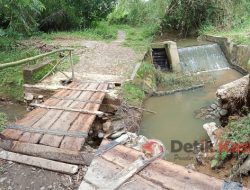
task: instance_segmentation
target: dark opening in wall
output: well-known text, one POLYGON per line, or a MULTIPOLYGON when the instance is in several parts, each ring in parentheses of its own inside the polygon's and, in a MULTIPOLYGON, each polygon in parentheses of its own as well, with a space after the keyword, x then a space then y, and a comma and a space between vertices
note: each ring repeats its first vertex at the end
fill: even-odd
POLYGON ((154 64, 156 68, 159 68, 164 71, 170 71, 170 65, 168 61, 166 52, 165 48, 153 48, 152 51, 153 64, 154 64))

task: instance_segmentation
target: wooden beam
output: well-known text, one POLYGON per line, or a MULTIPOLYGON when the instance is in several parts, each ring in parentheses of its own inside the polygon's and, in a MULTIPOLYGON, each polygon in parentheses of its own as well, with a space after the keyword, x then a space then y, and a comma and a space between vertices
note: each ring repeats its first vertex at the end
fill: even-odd
POLYGON ((94 158, 94 154, 90 153, 75 151, 58 148, 36 144, 27 143, 0 138, 0 148, 4 149, 4 150, 13 152, 27 155, 32 156, 39 157, 51 160, 63 162, 73 164, 81 165, 85 165, 89 166, 94 158))
POLYGON ((42 108, 49 109, 62 110, 72 112, 76 112, 92 115, 96 115, 100 117, 104 115, 104 113, 100 111, 91 111, 80 109, 76 109, 65 107, 50 106, 46 105, 40 104, 31 103, 33 104, 29 104, 32 106, 42 108))
POLYGON ((5 128, 8 129, 14 129, 19 130, 25 132, 33 133, 46 134, 60 136, 66 136, 79 138, 83 138, 88 137, 88 133, 79 131, 70 131, 56 130, 43 128, 39 128, 27 127, 19 125, 9 125, 5 128))
POLYGON ((102 101, 94 101, 81 99, 64 97, 52 96, 53 97, 49 97, 53 99, 66 100, 71 100, 79 102, 83 102, 97 104, 102 104, 102 101))
POLYGON ((70 174, 74 174, 78 172, 78 166, 76 165, 68 164, 54 161, 42 158, 35 157, 23 155, 21 154, 10 152, 3 150, 0 153, 0 158, 2 159, 11 161, 19 163, 33 166, 49 170, 62 173, 70 174))
POLYGON ((80 91, 84 91, 97 92, 101 92, 106 93, 110 91, 106 90, 100 90, 92 89, 78 88, 66 87, 62 86, 58 88, 61 89, 71 90, 80 91))

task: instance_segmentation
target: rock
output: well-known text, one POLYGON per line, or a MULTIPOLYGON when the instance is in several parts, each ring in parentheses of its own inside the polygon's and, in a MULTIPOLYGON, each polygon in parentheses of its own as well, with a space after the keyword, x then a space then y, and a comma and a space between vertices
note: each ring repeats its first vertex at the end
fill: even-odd
POLYGON ((98 138, 102 139, 103 137, 104 139, 104 133, 103 132, 99 132, 98 134, 98 138))
POLYGON ((229 112, 225 109, 221 109, 219 112, 220 116, 226 116, 228 113, 229 112))
POLYGON ((215 104, 211 104, 210 107, 215 110, 215 108, 216 110, 218 106, 215 104))
POLYGON ((239 173, 244 174, 246 175, 246 173, 247 175, 250 170, 250 156, 248 156, 244 163, 240 166, 239 171, 239 173))
POLYGON ((7 178, 8 177, 2 177, 4 178, 0 178, 0 184, 4 182, 7 178))
POLYGON ((45 190, 45 187, 41 187, 40 190, 45 190))
POLYGON ((25 95, 24 99, 27 101, 32 101, 34 98, 33 94, 29 93, 25 93, 25 95))
POLYGON ((10 186, 8 186, 8 190, 11 190, 14 189, 10 186))
POLYGON ((187 169, 195 171, 196 169, 194 164, 190 164, 186 166, 187 169))
POLYGON ((39 95, 38 98, 39 100, 40 98, 40 100, 44 98, 44 96, 43 95, 39 95))
POLYGON ((207 133, 210 138, 213 145, 214 146, 216 146, 217 140, 217 139, 213 132, 219 128, 215 125, 217 124, 213 122, 209 123, 207 123, 203 125, 203 127, 207 132, 207 133))
POLYGON ((111 129, 112 122, 109 120, 107 121, 103 124, 103 131, 106 132, 110 131, 111 129))

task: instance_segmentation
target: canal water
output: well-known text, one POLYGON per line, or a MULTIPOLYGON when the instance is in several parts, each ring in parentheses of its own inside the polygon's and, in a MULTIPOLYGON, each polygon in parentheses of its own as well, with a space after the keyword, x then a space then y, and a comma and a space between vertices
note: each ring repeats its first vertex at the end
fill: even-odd
POLYGON ((187 165, 193 161, 195 156, 193 152, 188 152, 183 149, 187 148, 190 149, 190 144, 196 143, 194 141, 200 142, 208 138, 206 132, 203 128, 203 124, 211 121, 207 120, 195 119, 195 113, 199 109, 210 105, 216 101, 216 97, 215 93, 219 86, 235 80, 243 76, 236 71, 228 68, 229 66, 224 56, 221 51, 215 53, 214 49, 218 49, 217 45, 206 45, 206 46, 198 49, 199 53, 194 54, 192 49, 184 49, 178 50, 185 53, 180 56, 184 71, 191 72, 200 72, 200 77, 206 81, 211 81, 206 84, 204 88, 185 92, 181 92, 171 95, 160 97, 152 97, 145 101, 144 108, 158 112, 155 115, 146 113, 144 113, 143 119, 141 125, 141 129, 140 134, 144 135, 149 138, 158 139, 164 143, 168 152, 166 156, 166 160, 182 165, 187 165), (199 65, 205 66, 206 64, 215 64, 217 65, 207 66, 205 70, 213 70, 212 72, 204 72, 204 66, 199 70, 199 65), (207 56, 211 58, 209 63, 208 62, 207 57, 201 60, 200 56, 207 56), (192 55, 188 54, 189 51, 192 55), (214 55, 210 56, 213 52, 214 55), (207 52, 211 52, 208 55, 207 52), (203 60, 207 63, 202 62, 203 60))

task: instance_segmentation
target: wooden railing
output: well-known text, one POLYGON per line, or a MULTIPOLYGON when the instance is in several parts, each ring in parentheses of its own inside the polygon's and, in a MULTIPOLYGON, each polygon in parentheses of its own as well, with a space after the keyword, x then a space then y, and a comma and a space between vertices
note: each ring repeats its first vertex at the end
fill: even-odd
MULTIPOLYGON (((75 50, 71 48, 63 48, 65 49, 60 49, 56 50, 46 53, 38 55, 33 57, 27 58, 17 61, 6 63, 0 64, 0 70, 3 69, 10 67, 13 67, 30 63, 32 61, 36 61, 49 56, 52 55, 59 53, 65 52, 69 52, 69 54, 67 55, 65 55, 65 57, 69 56, 71 68, 72 74, 71 79, 74 79, 74 70, 73 63, 72 52, 75 50)), ((62 59, 60 59, 53 67, 43 78, 43 79, 53 72, 54 69, 63 62, 64 58, 62 59)), ((65 73, 62 74, 66 75, 65 73)), ((68 75, 67 77, 69 78, 68 75)))

